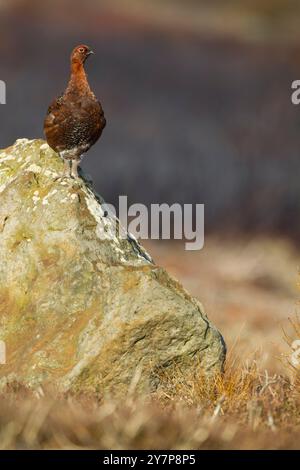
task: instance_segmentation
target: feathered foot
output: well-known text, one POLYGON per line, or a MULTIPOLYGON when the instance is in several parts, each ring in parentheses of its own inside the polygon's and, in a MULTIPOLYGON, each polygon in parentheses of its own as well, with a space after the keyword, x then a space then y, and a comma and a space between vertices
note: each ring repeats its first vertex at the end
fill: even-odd
POLYGON ((80 159, 73 159, 72 162, 71 171, 70 176, 76 179, 80 178, 79 177, 78 172, 78 167, 80 163, 80 159))

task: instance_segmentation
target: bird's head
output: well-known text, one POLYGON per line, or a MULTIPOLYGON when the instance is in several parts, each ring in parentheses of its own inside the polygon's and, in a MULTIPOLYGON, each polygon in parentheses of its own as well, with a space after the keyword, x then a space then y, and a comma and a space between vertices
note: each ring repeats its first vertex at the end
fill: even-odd
POLYGON ((71 55, 71 62, 73 63, 75 62, 83 64, 90 55, 95 53, 86 45, 80 45, 76 47, 75 47, 71 55))

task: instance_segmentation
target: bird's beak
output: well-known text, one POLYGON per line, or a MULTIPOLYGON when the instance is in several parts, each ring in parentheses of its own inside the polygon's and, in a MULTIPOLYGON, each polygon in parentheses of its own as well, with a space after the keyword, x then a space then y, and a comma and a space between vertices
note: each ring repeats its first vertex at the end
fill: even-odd
POLYGON ((95 54, 94 51, 90 50, 88 53, 88 57, 90 55, 94 55, 95 54))

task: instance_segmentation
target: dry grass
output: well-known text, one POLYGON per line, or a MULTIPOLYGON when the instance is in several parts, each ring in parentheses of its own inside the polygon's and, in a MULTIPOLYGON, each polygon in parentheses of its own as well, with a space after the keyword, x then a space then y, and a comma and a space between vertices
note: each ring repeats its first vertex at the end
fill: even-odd
POLYGON ((223 449, 298 448, 300 435, 299 382, 277 375, 269 376, 267 372, 259 372, 255 360, 250 366, 243 366, 232 363, 228 365, 224 375, 216 377, 214 381, 209 383, 197 376, 185 377, 180 369, 174 377, 163 376, 164 385, 153 396, 142 399, 132 395, 120 402, 109 400, 100 401, 88 396, 74 397, 70 396, 51 398, 47 396, 39 397, 16 384, 10 386, 1 396, 0 421, 0 445, 2 449, 58 449, 187 449, 223 449))

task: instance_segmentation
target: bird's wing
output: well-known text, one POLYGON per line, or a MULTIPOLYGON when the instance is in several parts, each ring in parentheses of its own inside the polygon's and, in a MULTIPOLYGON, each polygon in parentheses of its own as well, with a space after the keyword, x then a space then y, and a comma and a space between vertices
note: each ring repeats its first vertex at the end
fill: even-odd
POLYGON ((63 94, 56 99, 52 102, 48 108, 47 114, 50 114, 54 112, 59 110, 62 105, 64 100, 63 99, 63 94))

